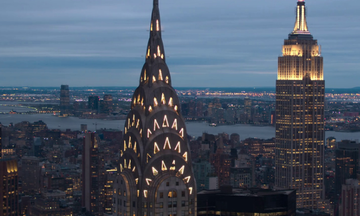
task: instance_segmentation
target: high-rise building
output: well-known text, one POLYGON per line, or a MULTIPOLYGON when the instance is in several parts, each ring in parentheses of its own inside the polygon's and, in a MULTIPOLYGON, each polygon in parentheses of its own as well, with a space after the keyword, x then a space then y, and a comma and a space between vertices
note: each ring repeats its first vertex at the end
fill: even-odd
POLYGON ((0 160, 2 157, 2 128, 0 124, 0 160))
POLYGON ((22 192, 27 195, 34 195, 38 193, 40 193, 40 172, 41 168, 39 164, 40 163, 40 159, 36 157, 32 156, 25 156, 21 159, 22 163, 21 171, 22 187, 22 192), (28 177, 31 176, 31 178, 28 177))
POLYGON ((61 85, 60 96, 60 114, 63 115, 68 115, 69 113, 70 104, 69 91, 69 86, 67 85, 61 85))
POLYGON ((356 179, 347 179, 343 185, 342 184, 341 195, 341 202, 339 210, 339 216, 359 216, 360 214, 360 190, 359 181, 356 179))
POLYGON ((112 95, 106 94, 105 94, 103 98, 104 99, 100 101, 100 112, 104 114, 110 114, 112 112, 113 104, 113 100, 112 95))
POLYGON ((131 109, 126 120, 124 131, 124 138, 121 144, 120 172, 116 182, 118 191, 113 201, 117 204, 114 208, 115 214, 124 215, 196 215, 196 185, 192 165, 185 123, 181 115, 179 98, 171 85, 171 79, 169 70, 165 61, 165 53, 161 35, 161 26, 158 0, 154 0, 150 28, 150 36, 147 47, 146 60, 141 73, 139 86, 134 93, 131 104, 131 109))
POLYGON ((345 184, 347 179, 355 179, 357 178, 357 174, 359 170, 359 154, 360 144, 359 144, 354 141, 349 141, 345 140, 337 144, 337 148, 335 152, 336 157, 335 164, 335 189, 336 201, 338 201, 338 199, 341 193, 341 188, 343 184, 345 184))
POLYGON ((104 185, 102 179, 102 172, 103 164, 100 159, 99 150, 99 145, 100 139, 97 134, 93 133, 86 133, 84 139, 83 143, 82 164, 82 205, 86 210, 88 212, 93 215, 102 215, 104 210, 103 202, 102 191, 104 185))
POLYGON ((16 216, 20 215, 19 204, 18 178, 18 167, 17 160, 9 158, 10 159, 0 159, 0 183, 1 181, 0 194, 1 197, 0 202, 0 216, 16 216))
POLYGON ((275 183, 276 187, 284 189, 296 189, 297 197, 297 208, 318 209, 318 203, 324 196, 324 96, 325 84, 323 74, 323 59, 321 56, 320 47, 308 30, 306 19, 306 10, 304 0, 298 0, 296 11, 296 20, 294 29, 285 40, 282 51, 282 55, 278 59, 278 75, 276 83, 276 168, 275 183))
POLYGON ((100 100, 99 96, 89 96, 88 99, 88 109, 89 109, 96 112, 97 114, 99 111, 99 107, 100 103, 99 105, 100 101, 99 103, 100 100))
POLYGON ((251 113, 252 115, 252 100, 248 97, 247 96, 244 100, 244 109, 245 113, 244 111, 245 117, 246 118, 245 121, 246 123, 250 123, 252 120, 251 116, 252 117, 251 113))

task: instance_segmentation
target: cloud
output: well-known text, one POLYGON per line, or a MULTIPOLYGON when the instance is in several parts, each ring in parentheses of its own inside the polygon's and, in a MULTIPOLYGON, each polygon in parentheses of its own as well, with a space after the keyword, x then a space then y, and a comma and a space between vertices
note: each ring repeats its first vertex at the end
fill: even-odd
MULTIPOLYGON (((73 0, 50 1, 46 0, 18 0, 0 2, 0 70, 4 77, 0 81, 0 86, 58 86, 64 83, 74 86, 136 86, 144 60, 152 4, 150 0, 123 1, 73 0)), ((295 19, 295 11, 296 1, 283 0, 271 1, 198 0, 164 1, 160 0, 160 6, 163 30, 163 37, 168 65, 173 74, 173 86, 227 86, 242 87, 275 85, 277 66, 277 58, 281 53, 282 42, 292 30, 295 19)), ((358 11, 360 2, 353 0, 342 2, 331 0, 306 1, 309 29, 322 47, 324 58, 324 70, 327 87, 350 87, 357 86, 360 75, 357 71, 360 45, 356 40, 360 30, 358 22, 360 18, 358 11)))

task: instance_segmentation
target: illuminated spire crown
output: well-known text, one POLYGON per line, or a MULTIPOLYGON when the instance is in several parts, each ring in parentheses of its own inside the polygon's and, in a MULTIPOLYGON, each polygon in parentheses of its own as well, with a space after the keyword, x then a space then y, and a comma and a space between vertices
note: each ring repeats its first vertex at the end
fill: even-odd
POLYGON ((310 32, 308 30, 306 19, 306 15, 305 0, 298 0, 297 4, 296 15, 296 20, 293 32, 291 33, 294 34, 310 34, 310 32))
POLYGON ((148 60, 153 61, 157 59, 161 59, 165 62, 165 56, 163 44, 161 34, 161 28, 160 15, 158 3, 158 0, 154 0, 153 3, 153 8, 151 17, 150 28, 150 36, 146 53, 146 60, 148 60))

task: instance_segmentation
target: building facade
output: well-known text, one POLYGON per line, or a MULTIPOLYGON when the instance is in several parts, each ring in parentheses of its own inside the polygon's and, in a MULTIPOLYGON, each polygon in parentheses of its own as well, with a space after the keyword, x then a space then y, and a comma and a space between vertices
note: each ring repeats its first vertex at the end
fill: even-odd
POLYGON ((36 157, 32 156, 25 156, 21 159, 22 163, 21 171, 22 187, 22 192, 27 195, 36 195, 34 194, 40 193, 40 186, 41 168, 39 164, 40 163, 40 159, 36 157), (31 178, 27 177, 31 176, 31 178))
POLYGON ((83 143, 82 164, 82 206, 85 210, 93 215, 103 215, 104 211, 104 198, 102 193, 103 191, 104 185, 102 172, 103 164, 100 159, 99 150, 99 146, 100 138, 94 133, 86 133, 84 139, 83 143))
POLYGON ((353 141, 341 141, 343 142, 339 142, 337 148, 335 152, 336 159, 335 160, 335 189, 336 201, 339 201, 339 197, 341 193, 341 188, 343 184, 345 184, 347 179, 357 179, 357 175, 359 167, 359 144, 353 141))
POLYGON ((186 128, 180 110, 180 102, 176 93, 172 87, 170 73, 165 60, 165 53, 161 35, 161 26, 158 0, 154 0, 150 28, 150 36, 146 51, 146 60, 141 73, 139 86, 135 91, 132 99, 131 108, 126 121, 124 131, 124 138, 121 144, 120 172, 116 182, 117 192, 113 202, 117 204, 114 210, 114 215, 196 215, 196 186, 192 166, 186 128))
POLYGON ((297 208, 318 209, 318 203, 324 196, 324 96, 325 84, 323 74, 323 60, 320 47, 308 30, 306 19, 306 10, 304 0, 298 0, 296 9, 297 15, 294 30, 285 41, 282 51, 282 55, 278 60, 278 75, 276 83, 276 147, 275 151, 276 161, 276 167, 275 184, 277 188, 284 189, 296 189, 297 197, 297 208))
POLYGON ((60 96, 60 109, 61 115, 67 115, 69 112, 70 104, 69 87, 68 85, 61 85, 60 96))
POLYGON ((359 181, 356 179, 347 179, 345 183, 345 184, 342 185, 341 194, 341 202, 339 210, 339 215, 342 216, 359 216, 360 214, 360 190, 359 181))
POLYGON ((0 179, 1 183, 0 194, 1 197, 0 202, 0 216, 16 216, 20 215, 19 205, 19 201, 18 178, 18 167, 17 160, 9 158, 10 159, 0 159, 0 179))

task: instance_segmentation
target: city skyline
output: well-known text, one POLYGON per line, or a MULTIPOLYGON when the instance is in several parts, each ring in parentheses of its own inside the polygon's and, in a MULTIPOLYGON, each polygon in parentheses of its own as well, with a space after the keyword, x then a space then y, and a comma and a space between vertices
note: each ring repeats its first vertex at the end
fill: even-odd
MULTIPOLYGON (((130 86, 138 86, 139 65, 142 65, 144 49, 141 45, 148 35, 148 26, 144 25, 150 6, 145 0, 138 2, 122 2, 108 1, 107 4, 93 1, 88 2, 80 1, 50 2, 38 0, 30 3, 24 1, 21 8, 11 2, 4 3, 0 23, 2 39, 0 43, 0 68, 4 75, 0 86, 58 86, 65 83, 71 86, 130 86), (123 8, 124 13, 118 8, 123 8)), ((281 0, 274 2, 263 1, 255 3, 251 2, 223 2, 211 1, 204 5, 201 1, 183 2, 163 2, 162 7, 166 18, 164 22, 164 41, 167 45, 168 64, 172 69, 176 87, 215 87, 232 86, 251 87, 275 85, 277 64, 276 59, 282 52, 277 45, 286 37, 295 21, 294 16, 295 12, 294 1, 281 0), (204 80, 200 85, 197 80, 204 80)), ((354 20, 358 17, 355 10, 357 2, 352 1, 352 8, 347 4, 337 4, 333 1, 320 0, 315 2, 306 2, 309 8, 308 19, 313 34, 322 39, 322 54, 327 58, 323 65, 328 88, 356 87, 358 61, 356 37, 357 26, 354 20)))

